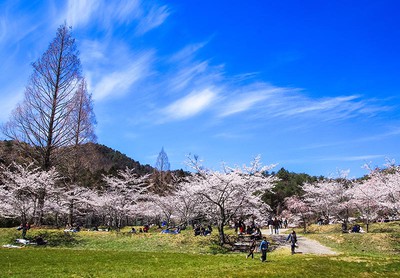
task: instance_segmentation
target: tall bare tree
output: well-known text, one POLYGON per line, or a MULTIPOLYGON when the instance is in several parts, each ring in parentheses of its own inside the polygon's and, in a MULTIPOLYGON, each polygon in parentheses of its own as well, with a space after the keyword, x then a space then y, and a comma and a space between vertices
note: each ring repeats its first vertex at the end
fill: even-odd
POLYGON ((63 156, 65 163, 62 164, 63 171, 66 175, 66 186, 69 203, 68 204, 68 224, 72 227, 74 220, 75 204, 80 198, 74 194, 81 192, 79 180, 79 176, 82 170, 82 158, 84 155, 81 150, 80 146, 85 143, 96 141, 96 136, 94 130, 94 126, 96 122, 95 116, 93 110, 93 103, 91 97, 87 89, 86 81, 83 77, 74 95, 72 103, 70 117, 70 125, 73 138, 71 146, 68 152, 63 156))
POLYGON ((170 191, 169 184, 172 180, 172 174, 170 171, 170 165, 167 154, 165 153, 163 146, 157 158, 152 177, 152 181, 153 185, 152 187, 154 192, 158 194, 164 195, 170 191))
POLYGON ((47 170, 54 165, 59 152, 59 148, 74 144, 76 127, 76 123, 72 116, 76 108, 76 93, 82 80, 81 69, 81 65, 78 55, 79 53, 76 46, 75 40, 71 35, 71 29, 65 25, 61 25, 58 29, 55 37, 41 58, 32 64, 33 68, 33 73, 26 87, 23 101, 16 107, 12 114, 8 123, 3 126, 3 133, 11 139, 28 143, 34 151, 33 157, 38 160, 43 169, 47 170))
POLYGON ((95 134, 94 127, 96 123, 95 115, 93 111, 93 107, 92 96, 88 91, 86 82, 83 77, 74 96, 71 109, 72 112, 70 117, 71 121, 70 123, 72 128, 73 136, 73 145, 76 146, 89 142, 95 142, 97 138, 95 134))
POLYGON ((159 154, 157 158, 156 165, 155 163, 155 168, 161 172, 170 171, 170 165, 168 157, 162 146, 162 149, 159 154))
MULTIPOLYGON (((25 143, 19 146, 27 146, 26 151, 40 165, 43 170, 48 170, 66 159, 65 153, 77 153, 69 151, 72 147, 75 151, 78 144, 95 140, 94 129, 95 121, 91 97, 87 90, 85 81, 82 75, 81 63, 78 57, 79 53, 74 39, 71 34, 71 29, 64 24, 58 28, 56 35, 43 55, 33 65, 33 72, 26 87, 23 101, 13 111, 9 121, 3 127, 3 133, 12 140, 25 143)), ((38 204, 43 206, 44 196, 38 196, 38 204)), ((76 172, 72 170, 73 176, 70 182, 75 182, 76 172)), ((38 218, 35 224, 40 226, 42 219, 38 218)), ((71 168, 76 169, 76 164, 71 168)))

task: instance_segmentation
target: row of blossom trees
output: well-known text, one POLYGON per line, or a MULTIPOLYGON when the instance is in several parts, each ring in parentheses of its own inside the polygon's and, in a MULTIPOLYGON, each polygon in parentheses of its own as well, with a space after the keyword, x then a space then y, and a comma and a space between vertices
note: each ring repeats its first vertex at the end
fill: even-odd
POLYGON ((343 230, 347 230, 347 227, 350 217, 361 218, 365 223, 368 232, 370 222, 375 221, 383 216, 391 215, 397 217, 400 215, 400 166, 397 166, 392 163, 384 169, 370 169, 370 173, 362 179, 358 180, 350 180, 344 175, 337 179, 324 179, 311 184, 305 184, 303 187, 304 194, 301 196, 293 196, 286 199, 286 205, 287 209, 286 214, 300 217, 305 229, 307 221, 318 218, 323 220, 327 223, 333 220, 343 223, 343 230))
POLYGON ((5 217, 20 218, 22 222, 33 221, 37 218, 45 216, 55 219, 68 219, 67 223, 73 223, 72 219, 84 215, 95 215, 104 224, 118 228, 126 222, 127 217, 136 218, 144 217, 178 223, 188 223, 194 219, 200 217, 217 225, 221 244, 226 242, 224 227, 233 219, 243 216, 252 216, 264 220, 267 215, 261 215, 270 209, 261 199, 261 195, 267 190, 271 189, 276 178, 266 174, 274 165, 262 167, 260 157, 256 157, 249 166, 231 168, 225 165, 221 171, 213 171, 202 166, 200 160, 196 156, 188 158, 188 165, 195 171, 177 185, 173 192, 163 196, 150 192, 151 185, 148 181, 148 176, 138 177, 133 170, 127 168, 123 171, 118 171, 118 176, 103 176, 106 186, 100 190, 94 190, 77 186, 71 186, 68 179, 60 176, 54 168, 47 170, 42 170, 33 166, 33 164, 23 165, 13 164, 9 166, 1 166, 0 204, 0 216, 5 217), (41 203, 38 196, 42 197, 41 203))
POLYGON ((134 174, 132 169, 126 169, 118 172, 118 177, 103 177, 107 185, 103 190, 94 190, 78 186, 71 186, 66 178, 60 176, 58 172, 53 168, 46 170, 36 167, 33 164, 21 165, 14 163, 8 166, 2 165, 0 167, 1 176, 0 193, 1 204, 0 207, 0 217, 19 218, 23 223, 28 222, 36 222, 35 220, 44 216, 53 218, 56 225, 60 217, 67 219, 66 224, 74 223, 73 219, 81 215, 86 215, 90 213, 94 213, 104 220, 103 222, 111 226, 119 227, 122 219, 132 210, 132 206, 147 189, 143 182, 146 177, 138 177, 134 174))

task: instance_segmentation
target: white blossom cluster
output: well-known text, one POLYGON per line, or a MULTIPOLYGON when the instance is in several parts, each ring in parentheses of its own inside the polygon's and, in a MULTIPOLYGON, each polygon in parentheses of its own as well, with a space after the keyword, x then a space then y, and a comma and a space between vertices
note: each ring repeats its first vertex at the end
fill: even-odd
POLYGON ((300 197, 296 196, 286 199, 287 213, 294 215, 302 215, 305 222, 310 218, 321 218, 329 222, 336 221, 344 223, 348 223, 350 219, 357 218, 363 219, 367 225, 372 221, 376 221, 385 217, 400 218, 400 167, 392 164, 383 169, 371 169, 369 174, 365 178, 358 180, 350 180, 344 177, 337 179, 324 179, 314 183, 303 185, 304 194, 300 197))

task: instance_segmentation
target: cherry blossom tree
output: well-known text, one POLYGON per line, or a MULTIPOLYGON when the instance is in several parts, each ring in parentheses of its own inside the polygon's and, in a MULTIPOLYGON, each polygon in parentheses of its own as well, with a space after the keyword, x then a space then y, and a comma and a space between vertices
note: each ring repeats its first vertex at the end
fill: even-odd
POLYGON ((91 189, 74 185, 70 185, 62 188, 62 191, 55 202, 59 204, 61 208, 60 211, 67 215, 67 225, 72 227, 75 221, 77 215, 87 211, 87 206, 94 206, 98 205, 94 203, 94 196, 97 196, 97 192, 91 189))
POLYGON ((271 189, 276 178, 272 176, 266 176, 265 172, 273 168, 275 165, 266 166, 262 167, 259 155, 251 162, 250 166, 231 168, 223 165, 222 171, 214 171, 206 168, 201 165, 201 161, 195 155, 194 157, 188 156, 188 165, 197 171, 190 177, 189 182, 183 186, 191 188, 187 191, 197 198, 200 204, 201 212, 217 223, 220 242, 221 245, 226 242, 224 227, 245 208, 250 212, 257 210, 267 205, 261 201, 261 193, 271 189))
POLYGON ((381 186, 381 193, 378 198, 382 206, 386 208, 393 214, 399 216, 400 212, 400 166, 391 166, 381 173, 372 172, 370 176, 379 181, 381 186))
POLYGON ((305 233, 307 230, 307 224, 308 220, 312 213, 309 204, 308 204, 298 196, 293 196, 285 198, 285 205, 287 209, 281 213, 287 218, 291 218, 293 222, 293 217, 299 217, 303 225, 303 229, 305 233))
POLYGON ((310 207, 315 214, 321 216, 325 217, 326 221, 330 221, 331 216, 332 217, 342 222, 344 232, 346 230, 353 207, 352 198, 353 198, 351 189, 353 182, 344 176, 340 178, 334 179, 326 179, 313 183, 307 184, 303 186, 304 196, 304 200, 310 207))
POLYGON ((173 193, 172 197, 175 201, 174 206, 175 204, 175 215, 179 218, 181 223, 185 225, 189 225, 189 222, 201 213, 200 211, 201 205, 198 198, 191 189, 191 185, 186 184, 182 186, 177 190, 173 193))
POLYGON ((375 214, 377 211, 389 213, 398 216, 400 213, 400 166, 396 166, 394 162, 384 165, 387 167, 383 169, 378 168, 374 169, 367 167, 370 171, 367 177, 359 186, 358 203, 362 203, 363 202, 372 209, 375 214))
POLYGON ((56 186, 57 181, 61 178, 54 168, 44 171, 32 164, 24 165, 14 163, 7 167, 1 166, 2 173, 2 192, 7 197, 3 197, 8 210, 8 216, 19 216, 24 223, 33 217, 34 224, 40 226, 42 221, 47 202, 51 196, 58 194, 59 190, 56 186))
POLYGON ((152 205, 156 210, 152 213, 156 212, 155 214, 159 215, 163 219, 166 221, 169 227, 170 223, 176 212, 176 208, 180 205, 178 200, 172 195, 165 196, 153 195, 155 196, 151 196, 151 201, 152 205))
POLYGON ((151 203, 158 208, 158 215, 162 215, 162 218, 166 220, 169 225, 172 219, 180 225, 188 225, 190 221, 201 213, 198 209, 200 205, 199 198, 189 190, 191 188, 190 184, 181 184, 180 188, 166 196, 155 195, 150 198, 151 203))
POLYGON ((374 178, 368 178, 368 179, 354 184, 354 186, 350 189, 353 197, 352 202, 354 206, 364 220, 366 225, 366 232, 369 232, 369 226, 370 222, 378 217, 378 214, 382 207, 379 202, 378 196, 382 195, 381 194, 381 190, 380 185, 374 178))
POLYGON ((149 177, 147 176, 139 177, 134 171, 134 169, 127 168, 124 170, 119 170, 117 176, 103 176, 103 178, 106 183, 106 189, 104 192, 100 193, 96 200, 99 205, 104 211, 109 219, 110 226, 111 225, 118 228, 122 226, 121 225, 123 218, 128 215, 132 215, 134 211, 134 205, 142 199, 148 198, 146 194, 148 190, 149 186, 145 184, 145 180, 149 177))

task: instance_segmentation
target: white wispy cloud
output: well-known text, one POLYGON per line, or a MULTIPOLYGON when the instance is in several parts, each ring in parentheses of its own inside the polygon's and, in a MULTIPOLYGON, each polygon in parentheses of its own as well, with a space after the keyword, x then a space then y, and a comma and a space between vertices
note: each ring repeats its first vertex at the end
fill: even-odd
POLYGON ((389 130, 385 131, 383 131, 375 135, 370 136, 366 136, 360 135, 362 137, 352 139, 352 140, 347 139, 347 140, 327 142, 322 144, 315 144, 298 147, 297 149, 305 150, 318 149, 324 149, 331 148, 336 146, 340 146, 352 144, 356 144, 366 142, 382 141, 389 137, 396 136, 400 135, 400 128, 394 127, 396 128, 389 128, 389 130))
MULTIPOLYGON (((213 109, 209 109, 209 113, 214 114, 215 120, 227 118, 237 115, 243 115, 243 119, 253 120, 258 119, 274 119, 302 118, 304 124, 307 119, 314 121, 338 121, 361 116, 369 116, 390 110, 389 106, 379 104, 379 101, 366 99, 359 95, 347 95, 331 97, 314 98, 306 95, 303 89, 297 88, 275 86, 264 81, 251 81, 259 74, 255 73, 242 74, 231 77, 225 72, 223 65, 212 65, 211 60, 203 59, 197 59, 200 50, 206 47, 209 42, 202 42, 188 45, 172 55, 167 61, 172 71, 165 73, 165 81, 168 94, 187 94, 187 91, 197 90, 206 87, 218 88, 218 101, 214 102, 213 109)), ((187 115, 186 119, 191 118, 187 115)))
POLYGON ((120 97, 128 93, 133 86, 150 75, 150 66, 152 63, 152 53, 149 52, 137 57, 135 57, 126 62, 123 67, 121 65, 122 70, 108 71, 103 70, 103 72, 98 75, 96 73, 88 71, 89 82, 89 88, 93 95, 94 100, 99 101, 111 97, 120 97))
POLYGON ((199 43, 189 44, 182 49, 171 55, 165 59, 169 69, 164 75, 165 85, 169 94, 185 94, 194 90, 200 90, 206 87, 217 87, 222 79, 222 75, 223 65, 211 65, 209 60, 203 59, 196 59, 201 49, 206 46, 207 42, 201 42, 199 43))
POLYGON ((248 134, 245 135, 241 133, 241 134, 232 133, 228 132, 220 132, 222 133, 218 133, 213 136, 216 138, 231 139, 235 139, 248 137, 248 134))
MULTIPOLYGON (((189 119, 206 110, 217 122, 239 115, 245 120, 281 118, 279 119, 298 118, 322 121, 338 121, 354 117, 373 115, 390 109, 390 107, 377 104, 358 95, 318 98, 309 97, 299 88, 273 86, 265 81, 251 81, 258 73, 244 73, 232 77, 226 73, 223 65, 212 65, 212 57, 198 59, 200 50, 208 46, 209 40, 190 44, 165 58, 155 56, 133 60, 134 50, 128 45, 122 46, 122 38, 116 46, 112 31, 123 24, 132 31, 130 36, 141 36, 162 25, 171 14, 171 9, 167 6, 138 0, 134 1, 125 0, 109 2, 103 0, 87 1, 68 0, 68 16, 79 26, 95 23, 102 25, 108 32, 104 37, 87 44, 83 60, 92 66, 88 69, 89 85, 92 84, 94 100, 103 100, 111 97, 125 95, 137 82, 156 83, 152 88, 148 88, 148 96, 154 100, 156 95, 170 101, 165 109, 154 103, 145 105, 152 108, 149 114, 161 114, 165 116, 162 122, 173 121, 179 119, 189 119), (150 74, 154 67, 163 68, 156 75, 150 74), (163 89, 161 93, 154 90, 156 86, 163 89), (152 63, 157 60, 158 66, 152 63)), ((144 114, 151 121, 151 117, 144 114)))
POLYGON ((66 7, 66 12, 65 16, 67 23, 71 25, 75 28, 84 27, 90 24, 95 24, 99 27, 101 27, 111 33, 115 27, 122 24, 129 24, 136 21, 135 34, 141 36, 149 31, 162 25, 170 14, 168 6, 159 6, 153 3, 149 4, 148 2, 136 0, 121 0, 117 1, 95 0, 69 0, 66 7))
POLYGON ((127 23, 142 16, 142 9, 141 5, 142 5, 141 1, 137 0, 123 0, 121 1, 109 1, 105 2, 107 5, 105 12, 107 13, 111 11, 113 13, 108 17, 112 20, 115 20, 121 23, 127 23))
POLYGON ((355 140, 353 141, 358 142, 362 142, 377 141, 381 141, 389 137, 398 136, 400 135, 400 128, 396 127, 389 127, 388 130, 372 136, 363 137, 355 140))
POLYGON ((207 73, 207 78, 205 78, 209 81, 210 79, 207 71, 209 67, 207 61, 203 61, 196 64, 193 64, 180 70, 175 74, 168 80, 169 86, 171 91, 176 92, 188 87, 192 81, 196 81, 198 84, 200 81, 199 77, 200 78, 202 74, 207 73))
POLYGON ((90 22, 91 18, 100 6, 100 1, 86 0, 69 0, 67 4, 66 17, 67 24, 71 25, 75 28, 80 26, 84 26, 90 22))
POLYGON ((199 42, 201 43, 196 43, 190 44, 186 46, 185 47, 169 57, 169 62, 174 63, 179 63, 179 64, 183 63, 187 63, 193 61, 193 59, 200 49, 201 49, 209 42, 199 42))
POLYGON ((143 17, 139 19, 139 21, 138 25, 136 29, 136 34, 138 35, 142 35, 164 23, 164 22, 170 14, 169 10, 167 6, 162 6, 160 7, 154 6, 150 8, 150 9, 143 17))
POLYGON ((227 104, 223 106, 219 115, 220 117, 224 117, 243 112, 250 110, 256 105, 268 99, 276 97, 285 90, 284 88, 274 87, 269 87, 262 89, 253 91, 253 90, 246 91, 246 89, 242 89, 247 92, 237 95, 234 94, 229 96, 230 99, 227 104))
POLYGON ((364 161, 372 159, 384 158, 387 156, 385 155, 380 154, 376 155, 369 155, 351 156, 344 156, 328 157, 320 158, 319 161, 364 161))
POLYGON ((155 57, 153 49, 137 48, 129 42, 136 35, 143 35, 147 32, 161 25, 169 15, 169 10, 167 6, 159 6, 158 4, 135 0, 106 1, 102 0, 68 0, 66 13, 67 21, 77 30, 87 30, 84 28, 94 28, 101 31, 95 39, 80 41, 81 59, 88 82, 89 88, 93 95, 94 100, 99 101, 124 96, 132 90, 135 85, 149 77, 155 57), (131 33, 122 35, 117 29, 122 26, 131 33))
POLYGON ((318 121, 337 121, 360 116, 369 116, 381 112, 387 112, 390 108, 384 104, 383 106, 376 103, 372 100, 364 99, 358 95, 318 98, 311 98, 304 95, 300 92, 293 96, 283 95, 279 101, 281 102, 280 109, 271 110, 275 117, 287 117, 291 118, 296 117, 314 117, 318 116, 318 121))
MULTIPOLYGON (((0 4, 0 44, 3 43, 8 47, 13 46, 19 43, 23 40, 35 33, 36 30, 38 29, 42 22, 46 20, 46 14, 49 12, 46 10, 42 12, 42 17, 38 18, 36 13, 28 13, 25 11, 20 11, 18 4, 20 3, 15 3, 15 1, 8 1, 0 4)), ((47 32, 42 32, 41 34, 42 36, 47 32)))
POLYGON ((311 113, 315 112, 332 110, 337 109, 342 110, 357 110, 360 106, 358 102, 353 103, 352 101, 357 99, 359 96, 347 96, 345 97, 338 97, 326 99, 314 99, 302 97, 302 101, 298 102, 299 107, 289 107, 292 108, 281 112, 280 115, 290 116, 311 113))
POLYGON ((162 111, 166 118, 172 120, 179 120, 188 118, 196 115, 200 113, 210 107, 217 98, 217 93, 211 88, 207 88, 201 91, 195 91, 188 95, 182 98, 177 100, 171 104, 162 111))
MULTIPOLYGON (((225 71, 223 65, 212 65, 211 60, 197 59, 200 49, 205 48, 207 43, 190 44, 171 56, 167 61, 171 70, 163 75, 166 90, 165 94, 174 95, 190 95, 190 91, 199 91, 206 87, 217 88, 218 98, 213 104, 213 109, 207 111, 214 116, 215 122, 240 114, 244 120, 265 119, 263 120, 278 119, 302 118, 304 125, 308 121, 339 121, 355 117, 367 117, 392 109, 386 105, 381 105, 378 100, 366 99, 359 95, 349 95, 330 97, 315 98, 307 96, 303 90, 299 88, 283 87, 275 86, 263 81, 251 81, 258 73, 252 73, 239 75, 240 78, 230 77, 225 71)), ((183 118, 188 119, 194 114, 189 113, 183 118)), ((170 116, 170 121, 176 118, 170 116)))

